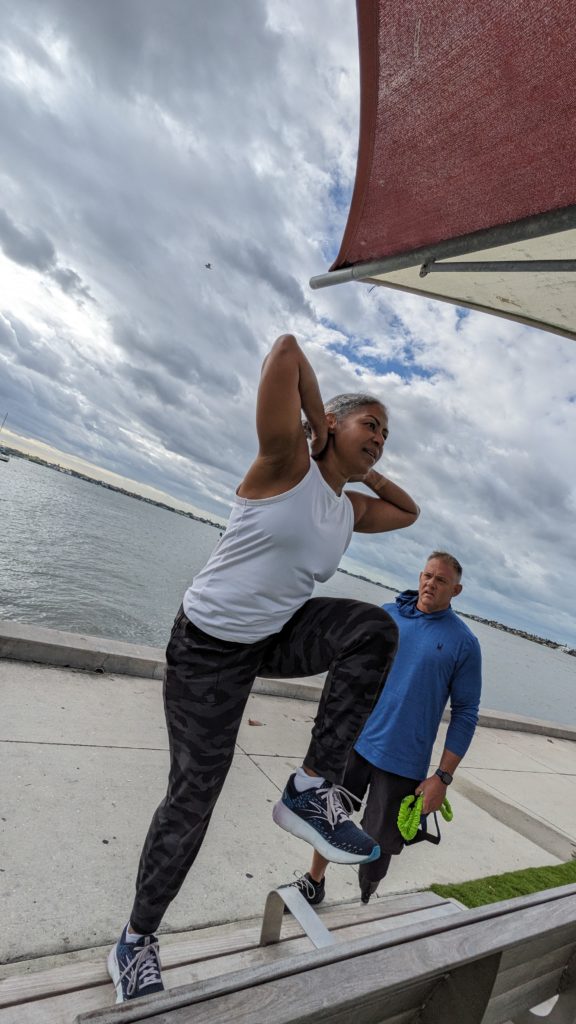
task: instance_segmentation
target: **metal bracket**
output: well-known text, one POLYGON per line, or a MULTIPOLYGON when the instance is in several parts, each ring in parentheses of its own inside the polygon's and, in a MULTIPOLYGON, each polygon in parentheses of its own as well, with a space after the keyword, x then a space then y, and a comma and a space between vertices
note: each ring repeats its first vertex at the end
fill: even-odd
POLYGON ((433 272, 477 272, 576 272, 576 260, 543 260, 495 261, 466 261, 449 263, 432 260, 422 265, 418 275, 422 278, 433 272))
POLYGON ((323 948, 334 944, 335 940, 333 936, 301 893, 292 885, 285 885, 269 892, 266 900, 259 945, 263 946, 278 942, 280 938, 281 928, 284 917, 284 908, 287 907, 303 929, 308 937, 316 948, 323 948))

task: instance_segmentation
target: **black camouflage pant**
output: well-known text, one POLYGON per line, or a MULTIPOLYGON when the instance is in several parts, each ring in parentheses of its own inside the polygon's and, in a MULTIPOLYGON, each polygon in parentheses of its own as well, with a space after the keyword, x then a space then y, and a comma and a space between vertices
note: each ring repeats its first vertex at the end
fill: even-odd
POLYGON ((397 648, 397 626, 379 606, 346 599, 309 599, 278 633, 250 645, 212 638, 192 624, 180 609, 175 621, 167 649, 164 696, 171 760, 167 794, 155 812, 141 855, 131 920, 134 930, 147 935, 156 930, 170 902, 177 894, 201 846, 212 813, 231 764, 242 715, 255 677, 294 678, 328 672, 304 764, 332 782, 342 782, 348 755, 381 690, 392 663, 397 648))

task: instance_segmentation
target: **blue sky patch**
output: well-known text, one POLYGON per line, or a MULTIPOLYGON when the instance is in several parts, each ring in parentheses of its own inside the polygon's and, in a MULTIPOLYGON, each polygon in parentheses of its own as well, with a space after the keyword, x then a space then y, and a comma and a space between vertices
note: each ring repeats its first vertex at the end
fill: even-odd
POLYGON ((374 355, 353 353, 353 359, 364 368, 376 374, 383 376, 393 373, 405 380, 411 380, 415 378, 428 379, 434 376, 433 372, 418 365, 408 347, 403 349, 404 360, 398 357, 387 358, 380 355, 374 355))
POLYGON ((455 308, 456 319, 456 323, 455 327, 457 332, 461 330, 463 325, 464 321, 470 316, 471 310, 466 308, 460 307, 455 308))
MULTIPOLYGON (((434 377, 434 372, 419 366, 415 360, 413 353, 409 345, 404 345, 401 353, 392 357, 388 357, 375 351, 371 353, 366 352, 360 353, 358 344, 351 341, 338 341, 329 343, 327 350, 344 356, 354 365, 356 374, 361 376, 362 370, 367 370, 380 376, 385 376, 393 373, 405 380, 411 380, 415 378, 428 379, 434 377)), ((326 321, 325 326, 335 327, 326 321)))

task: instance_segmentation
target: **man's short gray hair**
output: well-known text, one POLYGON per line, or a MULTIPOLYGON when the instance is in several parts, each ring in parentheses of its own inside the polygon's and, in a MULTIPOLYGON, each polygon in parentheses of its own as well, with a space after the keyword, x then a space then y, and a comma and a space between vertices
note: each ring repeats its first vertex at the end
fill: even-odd
POLYGON ((461 564, 456 558, 456 557, 449 553, 444 551, 434 551, 427 557, 427 563, 432 560, 435 559, 441 560, 447 562, 455 571, 459 579, 461 578, 463 571, 461 564))

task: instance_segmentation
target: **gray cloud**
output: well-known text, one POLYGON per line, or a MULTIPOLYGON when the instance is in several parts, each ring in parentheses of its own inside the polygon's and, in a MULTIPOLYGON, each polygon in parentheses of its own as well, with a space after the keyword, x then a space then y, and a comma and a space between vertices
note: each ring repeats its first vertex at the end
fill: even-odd
POLYGON ((74 296, 80 299, 89 299, 94 302, 87 286, 83 284, 81 278, 72 268, 56 267, 50 271, 50 277, 58 283, 64 293, 74 296))
POLYGON ((139 394, 146 393, 157 399, 159 403, 173 409, 185 406, 186 392, 182 383, 158 370, 154 373, 144 368, 125 363, 118 367, 118 371, 136 390, 139 394))
POLYGON ((44 343, 42 339, 24 323, 20 322, 15 318, 9 318, 0 314, 0 346, 6 351, 13 362, 36 373, 47 377, 52 380, 63 375, 65 365, 61 356, 44 343))
POLYGON ((53 0, 49 5, 39 0, 23 0, 25 18, 33 20, 37 28, 49 28, 69 40, 85 71, 92 76, 95 86, 113 91, 123 99, 126 95, 168 99, 176 108, 184 106, 192 84, 196 90, 228 89, 236 71, 241 68, 249 84, 259 82, 274 70, 277 44, 272 31, 267 27, 266 6, 261 0, 245 0, 239 5, 229 0, 219 3, 209 13, 201 6, 190 7, 188 0, 172 0, 163 8, 153 0, 121 0, 113 4, 94 4, 89 0, 53 0), (241 48, 236 44, 242 38, 241 48))
POLYGON ((81 278, 74 270, 58 265, 55 247, 44 233, 38 229, 25 231, 17 227, 5 210, 0 209, 0 247, 7 257, 22 266, 31 268, 46 274, 58 284, 64 292, 80 299, 92 299, 89 290, 82 282, 81 278))
POLYGON ((0 209, 0 245, 6 256, 23 266, 32 267, 37 270, 44 271, 48 270, 54 265, 56 258, 54 247, 50 240, 39 230, 26 232, 19 229, 10 218, 5 210, 0 209))
POLYGON ((14 351, 17 341, 14 329, 8 318, 7 318, 0 313, 0 348, 2 348, 8 352, 14 351))
MULTIPOLYGON (((138 327, 119 320, 114 326, 114 342, 126 353, 139 353, 148 361, 159 366, 163 373, 172 376, 176 379, 207 388, 213 387, 221 393, 232 395, 237 393, 240 385, 236 373, 228 369, 226 363, 219 358, 218 344, 214 344, 208 358, 202 357, 190 343, 190 339, 166 335, 151 336, 138 327)), ((125 363, 125 373, 129 374, 129 365, 125 363)))
MULTIPOLYGON (((312 306, 306 297, 301 283, 278 264, 273 251, 266 249, 264 242, 259 243, 244 239, 234 249, 232 262, 235 271, 241 273, 244 278, 266 283, 282 303, 284 309, 292 315, 300 314, 313 318, 312 306)), ((220 237, 212 240, 211 247, 216 262, 221 259, 228 263, 230 259, 230 240, 220 237)))

